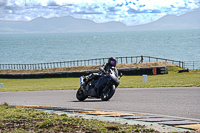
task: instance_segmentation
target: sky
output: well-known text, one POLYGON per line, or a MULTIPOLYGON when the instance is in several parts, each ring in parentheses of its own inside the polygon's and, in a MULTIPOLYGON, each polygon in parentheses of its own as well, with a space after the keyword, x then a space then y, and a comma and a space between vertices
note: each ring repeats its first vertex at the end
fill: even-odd
POLYGON ((47 18, 56 17, 72 16, 76 18, 87 19, 91 20, 97 23, 102 23, 112 21, 119 21, 129 26, 144 24, 152 22, 166 15, 180 15, 194 10, 200 8, 200 0, 0 0, 0 20, 29 21, 38 17, 43 17, 47 18))

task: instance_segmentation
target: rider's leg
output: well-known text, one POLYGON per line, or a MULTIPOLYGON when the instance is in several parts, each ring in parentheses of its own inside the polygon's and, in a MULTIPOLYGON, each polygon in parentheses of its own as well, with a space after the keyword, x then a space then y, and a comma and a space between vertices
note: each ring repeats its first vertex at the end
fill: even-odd
POLYGON ((87 76, 86 77, 84 84, 83 82, 83 87, 85 88, 87 86, 88 82, 92 80, 92 74, 91 74, 87 76))

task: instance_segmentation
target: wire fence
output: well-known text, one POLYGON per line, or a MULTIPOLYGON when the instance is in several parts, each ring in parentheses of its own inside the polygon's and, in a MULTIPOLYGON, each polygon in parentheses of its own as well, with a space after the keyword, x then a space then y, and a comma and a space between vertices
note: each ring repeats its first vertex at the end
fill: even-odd
MULTIPOLYGON (((49 69, 56 68, 69 67, 82 66, 97 65, 101 65, 107 62, 109 58, 95 58, 97 59, 81 60, 68 61, 58 62, 43 63, 29 64, 0 64, 0 69, 49 69)), ((137 63, 154 62, 165 61, 177 65, 181 67, 185 67, 189 66, 189 63, 191 62, 187 62, 188 64, 182 61, 178 61, 167 59, 154 57, 148 56, 133 56, 129 57, 116 57, 118 64, 125 63, 123 64, 133 63, 137 63)), ((196 65, 195 63, 193 66, 196 65)), ((193 61, 192 63, 194 63, 193 61)), ((199 69, 199 66, 198 67, 199 69)))
POLYGON ((200 70, 200 61, 184 61, 184 68, 187 68, 191 70, 200 70))

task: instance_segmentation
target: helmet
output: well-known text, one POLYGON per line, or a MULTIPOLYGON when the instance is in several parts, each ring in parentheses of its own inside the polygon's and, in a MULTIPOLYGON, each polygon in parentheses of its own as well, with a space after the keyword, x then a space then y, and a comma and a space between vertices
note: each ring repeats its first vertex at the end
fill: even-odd
POLYGON ((110 65, 115 67, 117 63, 116 59, 114 57, 110 57, 108 61, 108 62, 110 65))

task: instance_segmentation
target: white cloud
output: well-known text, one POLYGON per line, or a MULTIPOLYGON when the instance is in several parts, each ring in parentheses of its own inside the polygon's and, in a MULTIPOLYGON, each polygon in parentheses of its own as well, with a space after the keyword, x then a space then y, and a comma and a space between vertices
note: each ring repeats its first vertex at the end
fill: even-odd
POLYGON ((54 17, 65 16, 70 15, 75 17, 89 19, 98 23, 102 22, 113 21, 120 21, 128 25, 133 25, 147 23, 154 21, 163 16, 167 14, 174 14, 179 15, 189 11, 196 8, 199 8, 200 0, 159 0, 159 2, 156 0, 75 0, 71 1, 67 0, 12 0, 0 0, 0 20, 30 20, 37 17, 54 17))

